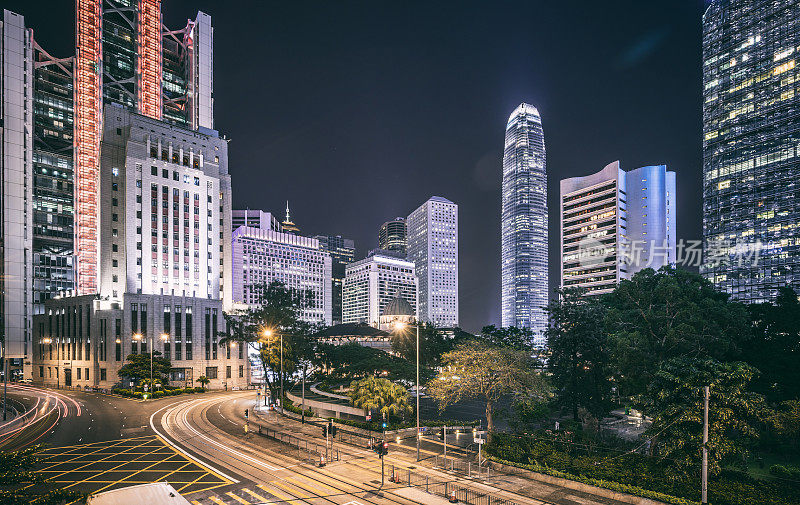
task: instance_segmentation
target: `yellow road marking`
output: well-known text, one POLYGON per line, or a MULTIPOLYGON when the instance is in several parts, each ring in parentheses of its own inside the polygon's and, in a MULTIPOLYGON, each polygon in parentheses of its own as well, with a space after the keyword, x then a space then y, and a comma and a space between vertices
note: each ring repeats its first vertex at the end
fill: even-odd
POLYGON ((245 505, 250 505, 250 502, 247 501, 242 498, 231 492, 228 492, 225 494, 233 498, 240 503, 244 504, 245 505))
MULTIPOLYGON (((56 477, 80 470, 88 466, 90 466, 99 462, 104 462, 110 458, 129 452, 127 450, 116 454, 111 455, 107 457, 92 461, 78 467, 66 471, 56 476, 56 477)), ((127 462, 120 464, 110 469, 103 470, 102 473, 112 471, 127 463, 136 462, 138 458, 135 458, 127 462)), ((147 453, 142 453, 142 455, 148 455, 156 452, 162 448, 160 446, 154 450, 147 453)), ((131 449, 137 448, 146 444, 141 444, 140 446, 132 447, 131 449)))
POLYGON ((290 493, 302 499, 310 499, 315 497, 303 492, 304 490, 301 486, 299 491, 292 488, 280 481, 271 481, 270 484, 276 486, 280 487, 290 493))
POLYGON ((191 503, 194 505, 201 505, 201 503, 200 502, 196 500, 192 500, 191 503))
POLYGON ((225 505, 225 503, 218 498, 212 495, 212 496, 209 497, 210 500, 219 505, 225 505))
POLYGON ((307 503, 305 501, 292 498, 292 497, 272 488, 269 488, 261 484, 257 484, 257 487, 272 494, 278 498, 290 504, 307 503))
POLYGON ((110 440, 93 442, 89 442, 82 444, 48 447, 41 452, 44 453, 48 453, 54 451, 59 451, 58 455, 68 453, 73 451, 61 452, 62 449, 78 449, 100 444, 108 444, 110 441, 115 443, 111 445, 117 445, 120 443, 142 439, 151 439, 156 437, 153 435, 143 435, 145 436, 134 437, 130 437, 118 440, 110 440))
MULTIPOLYGON (((54 463, 40 470, 43 471, 63 463, 68 463, 89 455, 94 454, 101 451, 105 449, 110 449, 114 447, 118 446, 124 443, 124 441, 120 441, 120 442, 99 448, 99 449, 84 453, 81 453, 76 456, 72 458, 54 463)), ((131 447, 127 450, 135 449, 147 444, 150 441, 146 441, 142 444, 139 444, 131 447)), ((117 452, 107 458, 103 458, 104 461, 111 457, 122 453, 117 452)), ((65 454, 72 454, 72 451, 69 451, 65 454)), ((52 455, 55 457, 56 455, 52 455)))
POLYGON ((243 488, 242 491, 247 493, 254 497, 256 499, 260 501, 258 502, 266 503, 270 501, 269 499, 262 496, 246 488, 243 488))
MULTIPOLYGON (((200 465, 196 463, 199 468, 203 468, 206 472, 214 476, 228 484, 232 484, 234 482, 224 477, 215 471, 212 470, 208 467, 200 465)), ((161 437, 157 437, 163 444, 171 450, 177 455, 184 459, 188 459, 183 455, 176 450, 171 444, 167 444, 161 437)))

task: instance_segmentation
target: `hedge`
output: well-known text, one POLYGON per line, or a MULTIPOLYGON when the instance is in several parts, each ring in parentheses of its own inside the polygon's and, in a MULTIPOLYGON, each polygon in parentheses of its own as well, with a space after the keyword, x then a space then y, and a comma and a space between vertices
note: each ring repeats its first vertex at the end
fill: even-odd
MULTIPOLYGON (((175 396, 183 394, 191 394, 204 392, 205 390, 199 387, 193 388, 166 388, 162 390, 158 390, 152 393, 151 398, 156 399, 168 396, 175 396)), ((144 393, 140 391, 133 391, 129 389, 119 388, 113 388, 111 393, 131 398, 142 399, 144 393)))
MULTIPOLYGON (((487 455, 503 463, 635 495, 648 497, 674 504, 694 503, 699 497, 699 479, 670 477, 668 465, 638 453, 603 449, 582 444, 576 444, 554 439, 565 435, 541 433, 533 436, 514 436, 503 433, 493 433, 486 448, 487 455), (654 493, 665 496, 657 499, 649 493, 654 493)), ((727 470, 709 480, 709 501, 714 505, 734 505, 757 504, 771 505, 800 504, 800 486, 786 482, 757 480, 744 473, 727 470)))

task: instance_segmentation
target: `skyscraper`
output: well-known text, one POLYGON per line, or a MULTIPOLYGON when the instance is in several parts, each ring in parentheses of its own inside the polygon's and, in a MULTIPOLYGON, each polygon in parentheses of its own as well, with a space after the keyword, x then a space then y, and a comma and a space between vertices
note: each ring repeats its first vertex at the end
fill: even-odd
POLYGON ((407 252, 407 224, 405 218, 398 217, 394 219, 383 223, 379 231, 379 249, 397 252, 404 257, 407 252))
POLYGON ((232 231, 242 226, 265 230, 282 231, 280 223, 276 217, 271 213, 260 210, 246 209, 234 209, 232 212, 232 231))
POLYGON ((331 279, 332 293, 332 314, 333 324, 338 324, 342 323, 342 307, 343 285, 346 270, 346 266, 353 262, 355 258, 355 252, 354 241, 350 239, 346 239, 339 236, 319 235, 312 238, 318 240, 321 249, 329 253, 332 261, 332 275, 331 279))
POLYGON ((407 232, 407 259, 415 264, 416 274, 419 280, 419 307, 418 312, 420 321, 432 323, 434 326, 451 328, 459 325, 458 276, 458 205, 444 198, 435 195, 411 213, 406 220, 407 232))
POLYGON ((366 323, 378 328, 380 323, 380 318, 387 304, 399 297, 407 301, 418 315, 417 304, 418 282, 412 262, 378 252, 347 266, 343 289, 343 323, 366 323))
POLYGON ((800 289, 800 196, 797 183, 800 172, 800 123, 796 120, 800 103, 800 94, 795 91, 800 43, 800 17, 795 0, 777 0, 770 2, 751 0, 713 0, 703 18, 703 205, 704 275, 735 299, 747 302, 761 302, 774 298, 782 285, 800 289))
POLYGON ((540 114, 536 108, 523 102, 511 113, 506 127, 503 163, 501 228, 501 257, 502 327, 514 326, 529 328, 533 331, 537 344, 544 344, 544 331, 547 325, 547 315, 544 309, 548 301, 548 227, 546 162, 544 138, 540 114))
POLYGON ((667 171, 665 165, 649 166, 625 172, 617 160, 595 174, 560 180, 561 287, 583 286, 590 294, 603 294, 612 291, 621 279, 629 279, 637 272, 647 267, 656 269, 676 262, 676 241, 675 172, 667 171))

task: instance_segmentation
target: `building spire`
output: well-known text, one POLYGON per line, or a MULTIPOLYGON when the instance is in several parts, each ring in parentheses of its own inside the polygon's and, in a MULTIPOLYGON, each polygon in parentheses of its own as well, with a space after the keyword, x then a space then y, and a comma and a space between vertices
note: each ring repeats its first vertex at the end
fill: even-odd
POLYGON ((287 199, 286 206, 286 213, 285 222, 281 223, 283 231, 290 234, 299 235, 300 229, 291 221, 290 216, 289 203, 287 199))

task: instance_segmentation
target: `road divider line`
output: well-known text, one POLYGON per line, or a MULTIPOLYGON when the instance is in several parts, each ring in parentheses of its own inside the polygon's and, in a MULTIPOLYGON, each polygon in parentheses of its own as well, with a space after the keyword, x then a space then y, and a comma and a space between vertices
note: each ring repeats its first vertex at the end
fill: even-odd
POLYGON ((228 492, 225 494, 236 500, 236 501, 245 505, 251 505, 250 502, 245 500, 232 492, 228 492))
MULTIPOLYGON (((183 402, 177 405, 168 405, 154 412, 150 417, 150 423, 151 429, 156 433, 160 440, 184 456, 190 459, 220 477, 228 480, 232 483, 238 484, 240 481, 226 474, 220 470, 208 464, 193 456, 164 435, 155 427, 154 420, 155 415, 165 409, 170 407, 177 408, 178 405, 182 405, 188 402, 183 402)), ((189 400, 190 403, 193 400, 189 400)))

